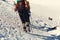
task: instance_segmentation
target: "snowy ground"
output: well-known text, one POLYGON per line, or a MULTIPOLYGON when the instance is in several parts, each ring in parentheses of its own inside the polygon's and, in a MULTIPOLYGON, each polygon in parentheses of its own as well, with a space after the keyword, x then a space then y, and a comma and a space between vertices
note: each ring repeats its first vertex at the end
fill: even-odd
MULTIPOLYGON (((19 16, 17 12, 14 12, 13 8, 14 7, 2 1, 0 1, 0 40, 60 40, 60 32, 58 31, 60 31, 59 27, 60 29, 58 22, 54 20, 52 20, 52 21, 48 19, 48 17, 43 16, 39 16, 35 15, 38 14, 36 12, 39 8, 39 5, 33 4, 31 4, 31 10, 32 12, 30 20, 31 18, 31 32, 30 33, 26 33, 23 31, 21 22, 19 18, 19 16), (56 25, 57 27, 57 29, 56 30, 48 31, 47 33, 47 29, 55 27, 56 25), (37 6, 38 8, 36 8, 37 6), (35 9, 37 10, 34 10, 35 9)), ((43 8, 45 7, 40 7, 43 8)), ((39 12, 38 11, 38 13, 39 13, 39 12)))

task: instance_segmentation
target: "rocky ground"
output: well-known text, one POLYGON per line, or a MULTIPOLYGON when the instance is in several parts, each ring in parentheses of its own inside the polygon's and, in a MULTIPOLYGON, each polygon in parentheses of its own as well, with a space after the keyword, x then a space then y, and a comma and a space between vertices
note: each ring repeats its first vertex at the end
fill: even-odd
MULTIPOLYGON (((3 1, 0 1, 0 40, 60 40, 60 35, 57 34, 54 34, 53 32, 56 32, 57 29, 49 32, 47 32, 47 29, 55 27, 55 26, 60 26, 55 21, 48 20, 46 17, 40 16, 40 17, 37 16, 35 15, 34 14, 32 10, 32 13, 33 13, 32 16, 30 19, 31 20, 31 32, 26 33, 23 31, 23 27, 21 23, 21 21, 17 12, 14 12, 14 10, 13 10, 13 6, 7 3, 3 2, 3 1), (52 27, 52 26, 54 26, 52 27), (36 16, 36 17, 35 16, 36 16), (52 33, 51 33, 52 32, 52 33)), ((32 6, 32 8, 35 6, 32 6)), ((58 30, 59 31, 59 30, 58 30)), ((59 32, 58 32, 59 33, 59 32)))

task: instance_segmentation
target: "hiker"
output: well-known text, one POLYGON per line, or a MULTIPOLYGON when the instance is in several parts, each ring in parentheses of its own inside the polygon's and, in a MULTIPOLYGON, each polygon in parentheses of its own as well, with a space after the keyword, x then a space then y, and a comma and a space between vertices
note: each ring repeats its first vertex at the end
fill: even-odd
POLYGON ((24 31, 28 32, 27 31, 27 27, 29 32, 30 31, 29 27, 30 28, 29 26, 30 22, 29 16, 30 18, 30 8, 29 3, 25 0, 17 0, 17 4, 14 6, 14 10, 17 11, 18 11, 20 18, 22 22, 24 31))

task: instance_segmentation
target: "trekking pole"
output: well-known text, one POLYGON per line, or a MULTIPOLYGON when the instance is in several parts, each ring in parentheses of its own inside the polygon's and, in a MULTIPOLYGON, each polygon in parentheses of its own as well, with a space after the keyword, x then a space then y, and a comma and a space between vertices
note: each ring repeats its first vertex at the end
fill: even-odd
POLYGON ((32 26, 33 24, 33 19, 31 14, 30 19, 31 23, 30 24, 32 32, 31 30, 32 34, 33 32, 32 26))
POLYGON ((32 21, 33 23, 32 18, 32 14, 30 17, 30 21, 31 23, 29 24, 33 24, 32 21))

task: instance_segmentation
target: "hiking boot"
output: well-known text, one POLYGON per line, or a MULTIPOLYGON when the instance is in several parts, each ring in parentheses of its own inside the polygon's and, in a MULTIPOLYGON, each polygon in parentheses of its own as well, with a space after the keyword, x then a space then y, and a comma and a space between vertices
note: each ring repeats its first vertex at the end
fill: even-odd
POLYGON ((24 31, 27 32, 26 27, 23 27, 24 31))
POLYGON ((30 27, 28 21, 25 25, 27 31, 30 32, 30 27))
POLYGON ((26 33, 27 31, 25 25, 25 23, 21 24, 23 25, 23 29, 26 33))

